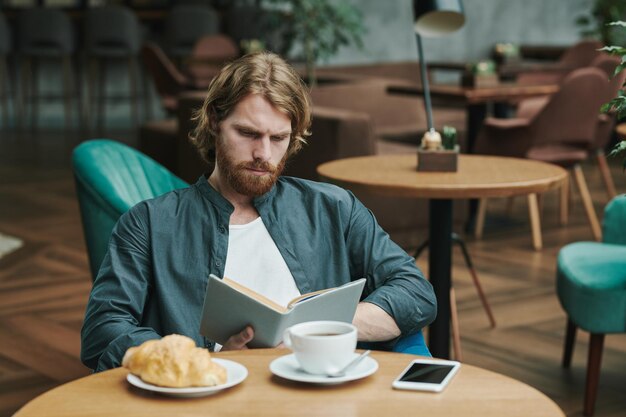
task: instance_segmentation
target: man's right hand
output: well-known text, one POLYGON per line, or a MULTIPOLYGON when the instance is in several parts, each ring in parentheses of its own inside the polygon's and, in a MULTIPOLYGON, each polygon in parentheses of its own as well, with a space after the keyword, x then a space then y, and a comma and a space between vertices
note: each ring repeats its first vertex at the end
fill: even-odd
POLYGON ((221 350, 223 351, 228 350, 237 350, 248 349, 247 344, 253 339, 254 335, 254 331, 251 326, 247 326, 243 331, 230 337, 226 343, 223 346, 221 350))

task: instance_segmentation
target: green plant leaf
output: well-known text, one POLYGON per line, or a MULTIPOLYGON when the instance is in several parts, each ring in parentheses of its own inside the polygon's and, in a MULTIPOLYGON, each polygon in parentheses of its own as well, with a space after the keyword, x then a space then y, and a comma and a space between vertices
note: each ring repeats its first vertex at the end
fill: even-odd
POLYGON ((626 54, 626 48, 619 46, 605 46, 601 48, 600 47, 599 51, 605 51, 611 54, 618 55, 622 55, 626 54))

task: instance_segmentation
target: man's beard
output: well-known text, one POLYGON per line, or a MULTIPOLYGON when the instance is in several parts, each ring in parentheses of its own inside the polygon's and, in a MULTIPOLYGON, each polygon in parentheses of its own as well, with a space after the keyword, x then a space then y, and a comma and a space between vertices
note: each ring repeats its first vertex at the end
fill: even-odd
POLYGON ((218 145, 216 151, 216 159, 220 173, 232 189, 240 194, 251 197, 258 197, 268 192, 276 182, 283 171, 286 163, 287 155, 276 166, 266 161, 257 160, 246 162, 237 163, 230 158, 222 148, 218 145), (248 168, 266 171, 266 175, 255 175, 247 171, 248 168))

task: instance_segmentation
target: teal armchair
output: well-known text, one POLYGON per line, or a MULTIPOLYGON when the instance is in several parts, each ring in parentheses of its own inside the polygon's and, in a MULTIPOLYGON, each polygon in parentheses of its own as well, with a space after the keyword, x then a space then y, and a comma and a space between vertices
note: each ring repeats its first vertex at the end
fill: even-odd
POLYGON ((587 371, 584 405, 584 415, 589 416, 593 415, 599 380, 602 353, 605 335, 612 333, 626 333, 626 194, 613 199, 606 207, 603 224, 603 242, 578 242, 567 245, 560 250, 557 262, 557 291, 560 302, 568 317, 562 365, 565 369, 570 367, 577 327, 590 333, 590 344, 588 356, 587 371))
POLYGON ((121 143, 109 140, 99 139, 84 142, 74 149, 72 161, 80 210, 88 253, 92 279, 95 279, 107 248, 112 229, 120 216, 130 208, 141 201, 153 198, 172 190, 187 187, 187 183, 174 175, 165 168, 140 152, 121 143))

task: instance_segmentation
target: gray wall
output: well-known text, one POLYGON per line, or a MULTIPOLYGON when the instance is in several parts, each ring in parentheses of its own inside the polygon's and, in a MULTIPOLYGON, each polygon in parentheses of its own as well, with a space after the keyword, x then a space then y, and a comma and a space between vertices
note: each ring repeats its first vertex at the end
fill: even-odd
MULTIPOLYGON (((575 21, 578 16, 590 10, 593 0, 464 0, 466 23, 462 29, 455 33, 442 38, 431 38, 423 40, 426 59, 432 61, 459 61, 466 62, 487 58, 495 42, 511 42, 523 44, 569 45, 577 41, 580 37, 575 21)), ((416 45, 412 22, 413 16, 411 0, 349 0, 363 13, 365 26, 369 29, 364 38, 364 47, 361 51, 355 47, 345 47, 327 63, 330 65, 338 65, 352 63, 370 63, 380 61, 417 60, 416 45)))

